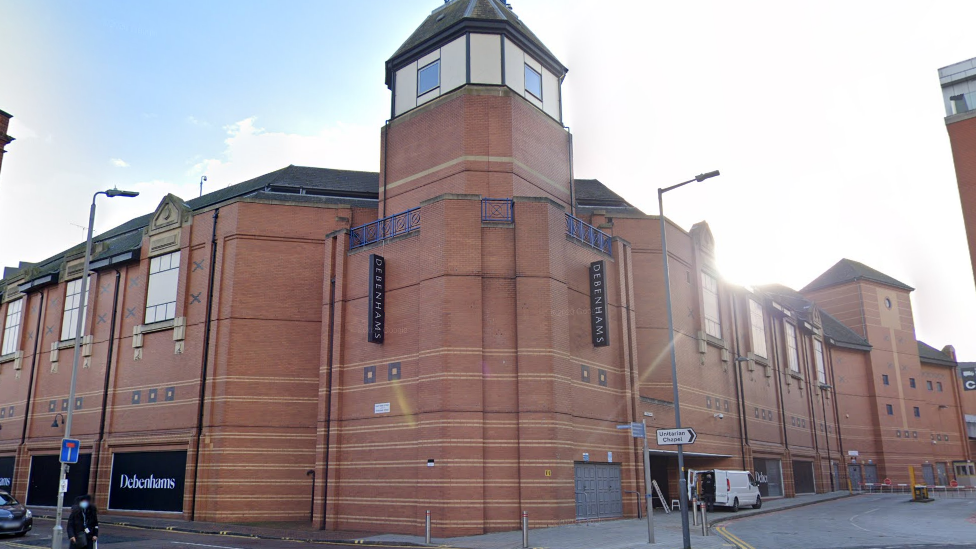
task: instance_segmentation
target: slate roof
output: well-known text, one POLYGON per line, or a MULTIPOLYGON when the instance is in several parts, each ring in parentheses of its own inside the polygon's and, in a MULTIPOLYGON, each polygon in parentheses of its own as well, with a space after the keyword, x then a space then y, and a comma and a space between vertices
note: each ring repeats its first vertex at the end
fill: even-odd
POLYGON ((865 280, 909 291, 914 291, 912 287, 861 263, 848 259, 842 259, 801 290, 804 293, 860 280, 865 280))
POLYGON ((920 361, 943 366, 955 367, 957 363, 951 356, 921 341, 917 342, 920 361))
POLYGON ((561 73, 557 72, 557 77, 566 72, 565 68, 531 30, 519 19, 517 15, 500 0, 450 0, 433 11, 396 51, 387 62, 387 85, 392 84, 391 74, 394 60, 429 41, 435 41, 442 37, 447 37, 455 26, 464 22, 508 23, 523 39, 549 57, 551 61, 560 67, 561 73))
MULTIPOLYGON (((820 308, 820 317, 824 336, 830 339, 833 345, 867 351, 872 348, 869 342, 865 339, 824 310, 820 308)), ((761 291, 774 296, 785 305, 794 311, 803 312, 810 310, 815 304, 798 292, 784 285, 778 284, 769 284, 757 287, 761 291)))
POLYGON ((597 179, 574 179, 574 190, 577 209, 589 213, 593 210, 598 210, 611 208, 613 210, 607 210, 608 215, 612 215, 611 211, 618 212, 622 210, 641 215, 646 215, 597 179))
MULTIPOLYGON (((284 168, 260 176, 186 201, 187 205, 195 212, 232 200, 246 197, 297 203, 314 203, 345 204, 355 207, 376 207, 379 187, 379 173, 307 167, 290 165, 284 168)), ((93 241, 103 245, 92 257, 93 261, 140 249, 142 244, 143 229, 148 226, 153 214, 149 213, 135 218, 94 237, 93 241)), ((84 242, 37 263, 22 263, 16 268, 6 268, 0 281, 0 289, 4 288, 9 280, 18 277, 26 269, 30 269, 32 279, 47 274, 59 272, 65 260, 84 254, 84 242)))
POLYGON ((824 335, 832 340, 832 344, 844 347, 850 347, 861 350, 869 351, 872 347, 869 342, 831 315, 821 309, 821 319, 824 335))

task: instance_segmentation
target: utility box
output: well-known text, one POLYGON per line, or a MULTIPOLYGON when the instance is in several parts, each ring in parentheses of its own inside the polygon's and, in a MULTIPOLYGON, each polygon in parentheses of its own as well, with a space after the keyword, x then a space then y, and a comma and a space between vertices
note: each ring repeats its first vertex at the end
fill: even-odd
POLYGON ((929 498, 927 486, 921 485, 915 485, 913 493, 913 501, 920 502, 933 501, 929 498))

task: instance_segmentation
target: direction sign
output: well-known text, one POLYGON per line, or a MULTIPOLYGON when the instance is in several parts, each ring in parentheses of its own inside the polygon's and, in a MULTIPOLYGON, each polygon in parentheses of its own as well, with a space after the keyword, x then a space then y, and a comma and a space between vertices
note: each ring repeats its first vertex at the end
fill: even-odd
POLYGON ((683 428, 679 429, 661 429, 657 430, 657 441, 658 445, 678 445, 693 444, 697 438, 697 433, 691 428, 683 428))
POLYGON ((639 423, 635 422, 629 424, 617 425, 616 428, 620 430, 629 429, 633 438, 646 438, 646 432, 644 423, 639 423))
POLYGON ((71 464, 75 464, 78 462, 80 450, 80 441, 75 439, 62 439, 60 458, 60 463, 71 464))
POLYGON ((959 367, 960 376, 962 377, 963 390, 967 391, 976 391, 976 366, 959 367))

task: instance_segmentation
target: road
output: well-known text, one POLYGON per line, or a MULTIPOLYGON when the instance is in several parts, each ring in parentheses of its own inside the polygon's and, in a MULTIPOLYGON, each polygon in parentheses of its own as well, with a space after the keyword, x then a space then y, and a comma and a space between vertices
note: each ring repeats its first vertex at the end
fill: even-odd
POLYGON ((944 547, 976 549, 976 499, 940 499, 930 503, 911 503, 905 495, 864 495, 718 524, 717 533, 733 535, 725 537, 743 549, 805 549, 902 548, 923 546, 927 549, 935 549, 944 547))
MULTIPOLYGON (((369 543, 358 544, 317 542, 313 544, 299 541, 265 540, 242 537, 184 533, 161 530, 150 530, 124 526, 102 525, 99 549, 258 549, 273 548, 278 549, 292 547, 299 549, 303 547, 317 548, 340 547, 346 549, 353 547, 371 547, 369 543)), ((50 547, 53 520, 36 519, 33 531, 21 538, 0 538, 0 549, 33 549, 50 547)), ((382 545, 388 549, 396 549, 396 546, 382 545)), ((67 540, 63 547, 68 548, 67 540)), ((417 549, 414 545, 409 549, 417 549)))

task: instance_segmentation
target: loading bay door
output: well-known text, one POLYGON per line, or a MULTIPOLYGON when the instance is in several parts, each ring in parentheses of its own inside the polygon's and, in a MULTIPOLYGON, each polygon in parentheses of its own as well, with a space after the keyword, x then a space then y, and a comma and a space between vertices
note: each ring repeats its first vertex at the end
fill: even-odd
POLYGON ((576 520, 585 520, 622 517, 622 497, 620 475, 620 465, 607 463, 575 463, 576 520))

